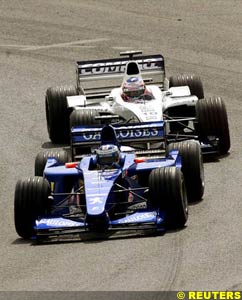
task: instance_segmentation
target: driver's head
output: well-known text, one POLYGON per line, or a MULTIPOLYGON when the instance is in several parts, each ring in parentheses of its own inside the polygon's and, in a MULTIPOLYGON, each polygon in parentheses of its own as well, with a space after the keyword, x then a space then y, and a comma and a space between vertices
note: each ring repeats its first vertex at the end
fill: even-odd
POLYGON ((119 148, 115 145, 111 144, 101 145, 96 151, 97 155, 97 161, 98 165, 103 166, 113 166, 113 165, 118 163, 120 159, 120 152, 119 148))
POLYGON ((141 79, 143 78, 135 77, 131 77, 124 81, 124 82, 122 86, 122 97, 124 101, 131 102, 136 99, 137 99, 144 94, 145 90, 145 85, 143 80, 141 79))

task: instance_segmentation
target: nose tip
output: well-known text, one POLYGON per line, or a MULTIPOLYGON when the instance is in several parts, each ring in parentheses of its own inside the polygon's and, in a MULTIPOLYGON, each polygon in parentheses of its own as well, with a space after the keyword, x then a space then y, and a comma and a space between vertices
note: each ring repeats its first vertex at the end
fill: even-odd
POLYGON ((87 214, 85 219, 86 227, 92 231, 98 231, 103 232, 107 230, 109 228, 110 220, 109 216, 107 212, 103 212, 103 213, 99 215, 95 215, 87 214))

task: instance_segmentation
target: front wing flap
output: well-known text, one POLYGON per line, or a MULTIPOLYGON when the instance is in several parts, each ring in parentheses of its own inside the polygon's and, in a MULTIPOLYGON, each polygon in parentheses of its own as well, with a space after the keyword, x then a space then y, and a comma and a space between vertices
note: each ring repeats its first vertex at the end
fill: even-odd
MULTIPOLYGON (((155 230, 164 229, 163 222, 164 224, 164 212, 157 210, 144 210, 140 211, 137 211, 127 216, 123 217, 119 219, 109 221, 109 225, 107 231, 132 230, 157 229, 155 230)), ((57 235, 61 235, 76 234, 84 232, 90 232, 88 224, 85 220, 80 220, 76 221, 60 217, 49 218, 43 218, 36 221, 35 229, 37 237, 45 237, 57 235)))

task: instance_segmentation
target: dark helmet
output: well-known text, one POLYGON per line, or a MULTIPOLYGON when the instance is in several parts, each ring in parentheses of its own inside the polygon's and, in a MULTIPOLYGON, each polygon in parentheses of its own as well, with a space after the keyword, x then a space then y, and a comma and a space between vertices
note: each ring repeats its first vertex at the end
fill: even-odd
POLYGON ((119 148, 115 145, 111 144, 101 145, 96 151, 97 155, 97 163, 102 166, 111 166, 114 164, 119 162, 120 158, 120 152, 119 148))

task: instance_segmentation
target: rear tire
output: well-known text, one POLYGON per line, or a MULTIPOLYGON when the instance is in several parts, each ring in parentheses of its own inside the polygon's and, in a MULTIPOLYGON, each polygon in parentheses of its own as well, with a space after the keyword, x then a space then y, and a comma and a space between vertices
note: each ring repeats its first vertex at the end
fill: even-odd
POLYGON ((190 140, 192 141, 177 142, 169 144, 167 148, 167 155, 172 150, 178 150, 181 157, 181 161, 182 165, 181 170, 184 176, 186 187, 188 202, 190 203, 199 201, 202 199, 204 192, 204 173, 203 160, 202 156, 201 149, 199 142, 190 140))
POLYGON ((219 97, 213 97, 215 98, 204 99, 197 101, 196 106, 196 114, 198 122, 197 127, 198 134, 201 138, 205 138, 209 136, 216 136, 219 140, 219 154, 223 155, 227 154, 230 148, 230 137, 228 120, 226 108, 224 101, 219 97))
POLYGON ((48 198, 50 194, 50 188, 49 184, 47 180, 41 177, 27 177, 29 178, 19 180, 16 185, 15 191, 14 210, 15 229, 19 236, 25 239, 30 239, 35 233, 34 227, 36 219, 40 216, 45 214, 49 212, 51 208, 51 204, 48 198))
POLYGON ((35 159, 35 176, 43 176, 43 174, 47 160, 49 157, 54 158, 60 163, 64 163, 69 162, 71 161, 71 157, 69 153, 65 150, 48 150, 46 151, 45 151, 38 153, 35 159))
MULTIPOLYGON (((96 109, 74 109, 70 116, 70 133, 73 126, 74 127, 78 127, 94 125, 99 125, 100 121, 95 119, 96 116, 99 116, 99 111, 96 109)), ((84 145, 86 146, 79 147, 76 149, 73 147, 71 147, 73 152, 72 151, 72 156, 73 160, 76 160, 76 156, 91 153, 91 149, 90 145, 84 145)))
POLYGON ((46 92, 45 104, 46 112, 47 127, 50 139, 54 143, 69 143, 69 118, 70 112, 68 109, 66 96, 73 96, 78 94, 77 90, 75 86, 64 86, 62 87, 48 88, 46 92))
POLYGON ((171 76, 169 79, 169 87, 184 86, 189 86, 189 88, 192 96, 193 95, 194 95, 198 97, 198 99, 203 99, 204 97, 204 91, 202 82, 200 78, 201 77, 199 77, 195 75, 189 75, 182 74, 175 76, 171 76))
POLYGON ((152 207, 158 208, 165 211, 165 224, 168 229, 175 229, 180 228, 184 226, 188 218, 188 206, 185 185, 182 172, 178 168, 174 167, 165 167, 163 168, 158 168, 151 171, 149 178, 149 200, 152 207))

